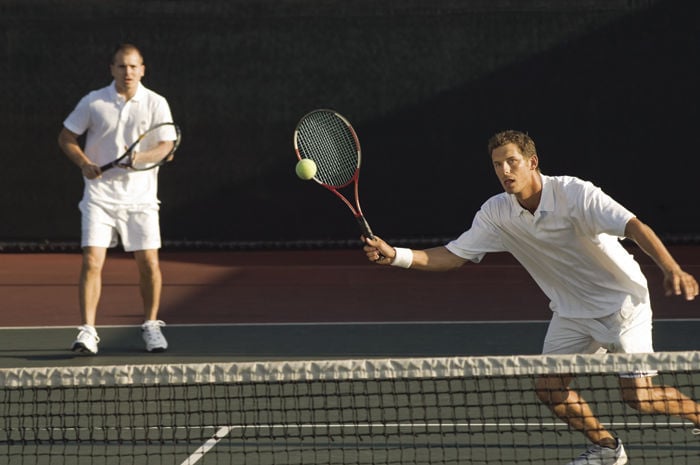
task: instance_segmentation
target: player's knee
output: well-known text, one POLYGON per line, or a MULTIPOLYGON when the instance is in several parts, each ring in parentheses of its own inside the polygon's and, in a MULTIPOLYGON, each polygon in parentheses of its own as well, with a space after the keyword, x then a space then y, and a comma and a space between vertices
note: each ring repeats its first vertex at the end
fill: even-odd
POLYGON ((88 253, 84 253, 82 259, 82 265, 84 273, 100 273, 104 264, 104 258, 96 254, 88 253))
POLYGON ((659 396, 664 397, 665 389, 654 386, 649 379, 645 378, 634 379, 620 378, 621 397, 624 403, 636 410, 644 410, 649 404, 654 402, 659 396))
POLYGON ((140 271, 142 275, 152 276, 156 275, 160 273, 159 259, 157 254, 153 253, 140 253, 135 255, 136 260, 140 271))
POLYGON ((147 262, 143 264, 139 269, 141 276, 148 279, 151 279, 160 277, 160 270, 158 262, 147 262))
POLYGON ((540 401, 547 405, 555 405, 565 402, 569 396, 569 391, 566 383, 559 378, 545 377, 541 377, 536 380, 535 385, 535 391, 537 396, 540 401))
POLYGON ((630 387, 626 388, 623 388, 621 392, 621 396, 624 403, 636 410, 640 410, 652 400, 652 393, 650 389, 644 388, 637 388, 630 387))

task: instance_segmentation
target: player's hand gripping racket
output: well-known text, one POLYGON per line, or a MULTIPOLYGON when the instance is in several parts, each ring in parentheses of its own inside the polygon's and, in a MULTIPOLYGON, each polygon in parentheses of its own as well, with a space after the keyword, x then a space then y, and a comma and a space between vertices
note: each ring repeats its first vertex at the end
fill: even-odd
POLYGON ((294 147, 299 160, 306 158, 314 161, 317 167, 317 171, 313 179, 336 195, 349 207, 356 219, 364 236, 373 240, 374 236, 362 212, 360 205, 358 188, 361 160, 361 151, 358 136, 348 120, 336 112, 328 109, 318 109, 303 116, 298 123, 294 133, 294 147), (354 205, 338 190, 353 185, 354 195, 354 205))
POLYGON ((155 125, 139 136, 126 150, 119 158, 99 168, 103 172, 115 167, 138 171, 143 171, 152 169, 162 165, 171 160, 181 141, 181 136, 179 127, 174 122, 168 122, 155 125))

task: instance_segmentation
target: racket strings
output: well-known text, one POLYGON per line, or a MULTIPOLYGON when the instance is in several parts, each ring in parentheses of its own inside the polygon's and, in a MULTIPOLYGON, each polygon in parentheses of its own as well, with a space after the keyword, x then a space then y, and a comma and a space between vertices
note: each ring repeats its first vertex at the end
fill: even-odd
POLYGON ((308 115, 299 124, 297 141, 300 154, 305 158, 312 159, 316 164, 318 169, 316 177, 321 183, 336 187, 343 187, 351 182, 360 164, 359 148, 355 137, 348 125, 332 112, 323 112, 319 111, 308 115))
POLYGON ((180 132, 178 127, 173 123, 162 123, 155 126, 145 133, 140 136, 134 145, 133 150, 130 157, 131 167, 136 170, 146 170, 160 165, 167 160, 170 155, 178 148, 180 141, 180 132), (170 150, 158 159, 147 161, 141 161, 133 159, 134 152, 138 152, 150 150, 156 147, 161 141, 172 141, 173 145, 170 150))

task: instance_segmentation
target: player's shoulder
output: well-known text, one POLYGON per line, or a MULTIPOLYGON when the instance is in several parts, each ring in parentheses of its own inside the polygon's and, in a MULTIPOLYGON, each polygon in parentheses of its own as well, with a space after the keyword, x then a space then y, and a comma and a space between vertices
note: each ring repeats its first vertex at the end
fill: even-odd
POLYGON ((485 201, 481 206, 481 210, 485 213, 489 215, 497 215, 506 211, 511 208, 512 202, 510 195, 505 192, 501 192, 492 196, 485 201))
POLYGON ((568 193, 575 193, 586 192, 597 188, 593 182, 574 176, 567 175, 551 176, 542 175, 543 183, 545 185, 550 185, 555 190, 568 193))
POLYGON ((114 92, 111 85, 109 85, 100 88, 91 90, 85 96, 84 94, 83 100, 90 101, 90 102, 98 100, 105 100, 109 98, 114 92))
POLYGON ((145 102, 144 108, 148 108, 150 112, 163 115, 161 117, 167 120, 171 120, 169 103, 166 98, 157 92, 142 85, 140 89, 141 94, 140 98, 145 102))
POLYGON ((549 175, 541 174, 544 183, 549 182, 553 184, 565 187, 580 185, 589 182, 578 177, 570 175, 549 175))
POLYGON ((547 195, 554 199, 558 199, 561 205, 568 205, 573 208, 587 208, 591 201, 605 195, 601 189, 591 181, 582 179, 574 176, 554 176, 549 178, 544 182, 550 185, 549 189, 551 193, 547 195))
POLYGON ((140 85, 139 90, 143 97, 156 102, 167 102, 167 100, 164 96, 157 92, 143 85, 140 85))

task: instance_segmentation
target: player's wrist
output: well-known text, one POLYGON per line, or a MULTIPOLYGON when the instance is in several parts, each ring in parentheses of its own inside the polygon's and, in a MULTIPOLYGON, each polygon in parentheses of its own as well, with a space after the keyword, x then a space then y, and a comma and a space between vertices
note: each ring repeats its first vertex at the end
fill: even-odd
POLYGON ((390 265, 403 268, 410 268, 412 264, 413 260, 413 251, 409 248, 404 248, 396 247, 395 249, 394 247, 395 255, 390 265))

